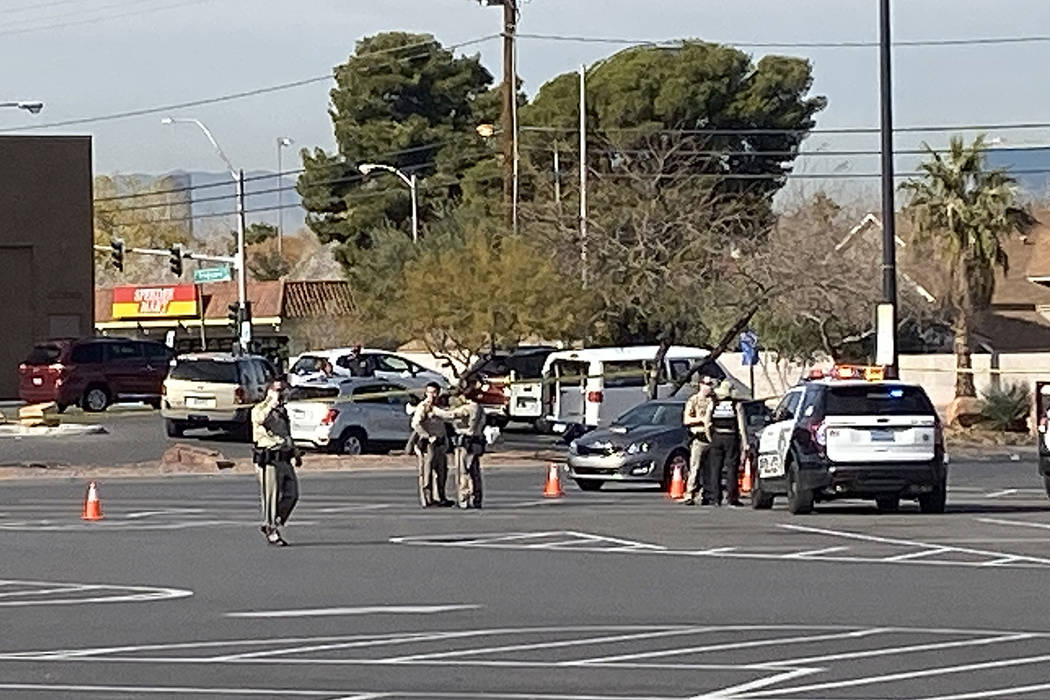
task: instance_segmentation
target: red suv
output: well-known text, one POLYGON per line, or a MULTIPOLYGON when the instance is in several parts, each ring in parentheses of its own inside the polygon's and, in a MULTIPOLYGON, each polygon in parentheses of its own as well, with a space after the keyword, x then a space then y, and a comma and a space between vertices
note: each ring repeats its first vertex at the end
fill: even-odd
POLYGON ((80 405, 85 411, 96 412, 102 411, 115 401, 140 401, 160 408, 162 384, 167 375, 174 352, 162 343, 118 338, 50 339, 37 344, 20 367, 20 398, 28 403, 57 402, 60 411, 71 405, 80 405))

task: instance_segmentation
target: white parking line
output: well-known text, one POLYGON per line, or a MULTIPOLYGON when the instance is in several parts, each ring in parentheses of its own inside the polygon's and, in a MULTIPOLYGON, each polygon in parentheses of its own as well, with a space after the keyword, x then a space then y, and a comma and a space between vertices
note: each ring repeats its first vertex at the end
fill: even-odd
POLYGON ((848 546, 837 546, 835 547, 827 547, 819 549, 801 551, 783 555, 784 559, 802 559, 816 557, 820 555, 848 550, 848 546))
POLYGON ((1042 684, 969 692, 960 694, 946 695, 930 698, 927 700, 977 700, 985 698, 1004 697, 1012 697, 1021 695, 1050 689, 1050 683, 1042 684))
MULTIPOLYGON (((199 695, 221 696, 225 695, 238 696, 284 696, 329 698, 341 694, 337 691, 309 690, 269 688, 232 688, 210 687, 168 686, 132 686, 53 684, 0 683, 0 690, 51 692, 112 693, 199 695)), ((363 699, 389 697, 390 694, 379 694, 371 693, 346 696, 344 691, 341 696, 363 699)))
POLYGON ((885 561, 889 562, 908 561, 952 551, 946 548, 938 546, 913 552, 893 556, 885 558, 885 561))
POLYGON ((461 604, 451 604, 447 605, 397 605, 375 606, 341 607, 314 609, 247 611, 226 613, 225 617, 240 618, 288 618, 334 616, 388 614, 416 614, 421 615, 466 610, 480 609, 481 605, 461 604))
POLYGON ((993 492, 985 494, 985 498, 997 498, 1010 495, 1017 494, 1019 489, 1004 489, 1002 490, 993 492))
POLYGON ((875 649, 816 656, 790 658, 769 662, 770 666, 793 666, 833 661, 913 653, 955 648, 964 648, 1028 640, 1039 636, 1031 633, 1016 633, 1018 634, 963 640, 881 648, 875 649))
POLYGON ((977 518, 976 520, 981 523, 1007 526, 1011 526, 1027 528, 1044 529, 1050 530, 1050 523, 1044 523, 993 518, 977 518))

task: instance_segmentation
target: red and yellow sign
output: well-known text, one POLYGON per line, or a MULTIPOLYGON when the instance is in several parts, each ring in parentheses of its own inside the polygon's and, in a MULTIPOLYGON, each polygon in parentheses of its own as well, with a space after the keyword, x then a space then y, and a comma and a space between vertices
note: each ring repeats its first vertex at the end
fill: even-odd
POLYGON ((112 319, 139 318, 198 317, 198 302, 195 285, 166 285, 162 286, 138 287, 128 286, 115 288, 113 294, 112 319))

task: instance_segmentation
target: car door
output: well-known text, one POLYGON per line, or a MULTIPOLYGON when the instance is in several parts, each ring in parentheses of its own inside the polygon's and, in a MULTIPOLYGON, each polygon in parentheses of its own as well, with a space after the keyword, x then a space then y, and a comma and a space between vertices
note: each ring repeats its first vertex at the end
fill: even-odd
POLYGON ((149 394, 150 384, 146 370, 146 360, 141 343, 133 341, 117 341, 105 344, 105 373, 106 383, 113 399, 123 396, 144 396, 149 394))
POLYGON ((773 413, 770 424, 763 429, 759 437, 758 474, 760 478, 779 478, 784 476, 786 460, 803 395, 803 387, 797 387, 787 393, 773 413))
POLYGON ((386 395, 385 411, 382 415, 381 420, 382 437, 377 436, 377 439, 384 441, 398 442, 406 439, 411 429, 411 417, 406 408, 409 402, 409 396, 407 392, 407 385, 400 385, 391 383, 380 387, 380 391, 386 395))

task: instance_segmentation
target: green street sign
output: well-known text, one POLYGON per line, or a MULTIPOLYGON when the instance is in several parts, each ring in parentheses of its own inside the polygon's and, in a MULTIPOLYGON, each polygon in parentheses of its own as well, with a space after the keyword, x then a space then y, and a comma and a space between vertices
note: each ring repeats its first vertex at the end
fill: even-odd
POLYGON ((195 269, 193 277, 194 283, 222 282, 231 280, 231 272, 228 264, 214 267, 195 269))

